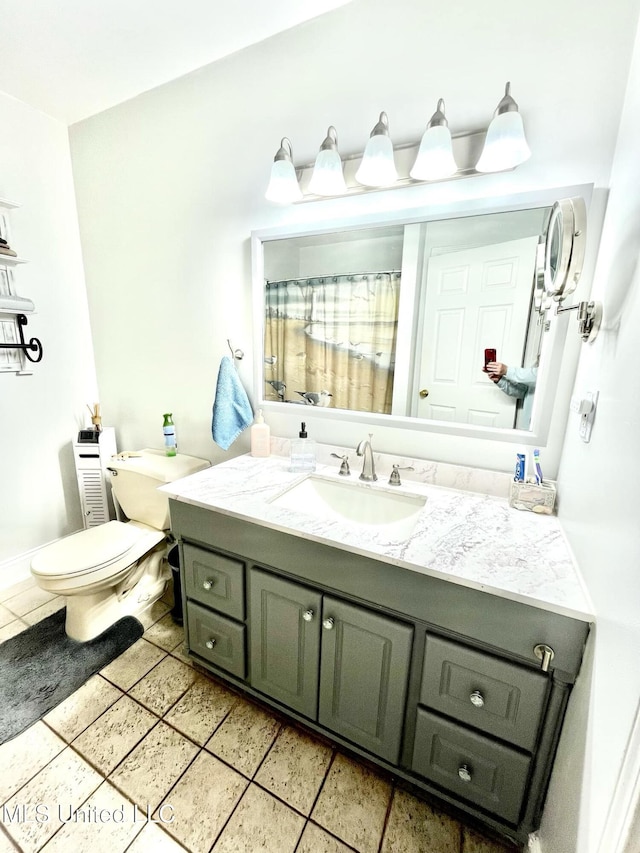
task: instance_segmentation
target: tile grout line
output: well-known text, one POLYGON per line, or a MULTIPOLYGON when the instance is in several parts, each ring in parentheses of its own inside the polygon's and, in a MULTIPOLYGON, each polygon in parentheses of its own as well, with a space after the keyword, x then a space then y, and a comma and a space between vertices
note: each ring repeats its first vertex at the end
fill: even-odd
MULTIPOLYGON (((306 827, 311 821, 311 817, 327 779, 332 766, 333 766, 337 752, 335 748, 333 748, 329 762, 327 764, 323 778, 309 810, 307 818, 301 834, 295 849, 297 851, 298 848, 306 827)), ((320 826, 319 825, 314 822, 314 825, 320 826)))
POLYGON ((387 806, 381 834, 378 846, 378 853, 382 853, 382 848, 392 809, 397 788, 394 781, 391 785, 391 790, 389 799, 387 806))
POLYGON ((216 845, 217 844, 233 816, 243 800, 252 783, 250 779, 247 779, 247 785, 225 821, 224 822, 220 830, 215 837, 213 843, 209 849, 209 853, 213 853, 216 845))
POLYGON ((6 837, 11 845, 13 850, 17 851, 17 853, 23 853, 23 849, 8 833, 4 824, 0 824, 0 836, 6 837))

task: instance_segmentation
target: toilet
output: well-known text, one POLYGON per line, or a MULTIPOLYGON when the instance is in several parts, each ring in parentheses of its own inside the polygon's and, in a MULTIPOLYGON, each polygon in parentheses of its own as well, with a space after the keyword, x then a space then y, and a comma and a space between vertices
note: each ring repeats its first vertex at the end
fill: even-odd
POLYGON ((169 527, 169 502, 167 496, 157 491, 158 487, 208 467, 209 461, 181 454, 169 458, 163 450, 144 449, 136 452, 125 452, 113 457, 108 465, 114 497, 128 521, 113 521, 72 534, 40 550, 31 562, 31 572, 38 586, 49 592, 67 597, 66 632, 72 639, 85 642, 99 635, 125 615, 140 615, 162 595, 171 574, 166 561, 167 542, 166 533, 169 527))

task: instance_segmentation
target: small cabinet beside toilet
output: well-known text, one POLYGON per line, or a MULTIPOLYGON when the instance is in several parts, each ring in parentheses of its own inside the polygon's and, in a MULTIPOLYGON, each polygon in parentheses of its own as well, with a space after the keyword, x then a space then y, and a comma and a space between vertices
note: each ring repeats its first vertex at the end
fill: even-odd
POLYGON ((81 430, 73 446, 74 459, 84 527, 88 528, 103 524, 117 517, 111 491, 111 486, 107 469, 112 458, 116 453, 115 428, 105 426, 101 431, 81 430))

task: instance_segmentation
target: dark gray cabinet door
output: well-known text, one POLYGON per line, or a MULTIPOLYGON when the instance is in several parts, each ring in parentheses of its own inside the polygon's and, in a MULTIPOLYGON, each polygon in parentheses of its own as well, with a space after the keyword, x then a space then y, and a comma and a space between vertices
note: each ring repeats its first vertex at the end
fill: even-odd
POLYGON ((250 681, 252 686, 286 705, 315 720, 317 715, 318 676, 320 628, 321 595, 315 591, 254 568, 250 572, 250 681))
POLYGON ((393 763, 397 764, 402 731, 413 628, 365 609, 325 596, 324 600, 321 661, 319 719, 321 724, 393 763))

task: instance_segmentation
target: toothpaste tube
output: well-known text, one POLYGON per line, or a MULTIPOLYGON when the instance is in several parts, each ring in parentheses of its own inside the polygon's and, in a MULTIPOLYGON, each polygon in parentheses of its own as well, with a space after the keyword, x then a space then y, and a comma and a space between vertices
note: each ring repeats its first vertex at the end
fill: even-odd
POLYGON ((525 469, 526 453, 518 453, 516 456, 516 464, 515 468, 514 481, 519 482, 525 482, 525 469))

